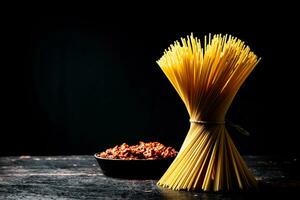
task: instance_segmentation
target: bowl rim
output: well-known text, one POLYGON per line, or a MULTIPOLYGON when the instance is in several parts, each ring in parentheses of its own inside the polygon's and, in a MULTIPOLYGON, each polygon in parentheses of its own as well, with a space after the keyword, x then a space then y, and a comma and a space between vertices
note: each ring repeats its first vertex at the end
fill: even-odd
POLYGON ((175 159, 177 157, 178 153, 176 150, 177 155, 176 153, 176 156, 172 157, 165 158, 155 159, 130 159, 132 160, 128 159, 117 159, 103 158, 96 155, 99 154, 102 152, 98 152, 94 154, 94 157, 97 159, 103 160, 116 161, 160 161, 164 160, 175 159))

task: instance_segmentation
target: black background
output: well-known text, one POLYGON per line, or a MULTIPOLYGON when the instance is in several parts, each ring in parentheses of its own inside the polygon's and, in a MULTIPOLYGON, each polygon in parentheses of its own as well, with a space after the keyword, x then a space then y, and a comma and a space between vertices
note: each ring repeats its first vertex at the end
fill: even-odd
POLYGON ((125 142, 132 144, 140 140, 151 141, 155 140, 179 148, 189 128, 188 115, 182 102, 156 63, 168 46, 174 41, 191 33, 200 38, 209 33, 229 33, 245 41, 258 56, 262 57, 261 61, 242 87, 235 99, 226 117, 251 132, 251 137, 242 136, 234 130, 230 130, 237 146, 242 154, 299 154, 298 141, 298 94, 299 43, 297 26, 282 21, 274 23, 267 19, 258 24, 256 20, 243 22, 248 26, 231 24, 227 21, 210 23, 184 22, 185 26, 176 26, 167 21, 157 24, 148 22, 131 24, 127 20, 110 22, 102 17, 92 16, 34 16, 8 18, 2 39, 2 48, 5 52, 1 64, 3 71, 3 111, 0 146, 0 155, 23 155, 92 154, 104 148, 125 142))

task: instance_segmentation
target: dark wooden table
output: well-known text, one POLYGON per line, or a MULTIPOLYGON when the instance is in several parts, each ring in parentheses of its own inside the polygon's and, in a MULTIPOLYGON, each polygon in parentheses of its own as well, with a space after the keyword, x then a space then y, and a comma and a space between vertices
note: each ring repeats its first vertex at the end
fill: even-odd
POLYGON ((228 194, 216 193, 174 191, 161 188, 156 186, 156 180, 130 180, 106 177, 101 171, 95 159, 91 156, 56 156, 52 157, 36 156, 23 156, 19 157, 0 157, 0 199, 102 199, 140 199, 144 200, 151 199, 246 199, 261 199, 265 198, 270 199, 278 198, 283 199, 299 199, 300 189, 299 162, 298 158, 294 157, 284 158, 280 157, 260 156, 245 156, 245 160, 259 182, 259 190, 254 192, 242 193, 226 193, 228 194))

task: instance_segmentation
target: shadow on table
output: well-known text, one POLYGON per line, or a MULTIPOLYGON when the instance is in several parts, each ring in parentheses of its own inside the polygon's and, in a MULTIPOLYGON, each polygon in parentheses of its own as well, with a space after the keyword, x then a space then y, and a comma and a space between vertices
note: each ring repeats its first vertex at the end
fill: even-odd
POLYGON ((272 184, 269 183, 259 182, 259 186, 257 190, 249 192, 241 192, 229 193, 213 192, 179 191, 175 191, 168 189, 163 188, 159 187, 160 194, 162 195, 162 199, 173 200, 194 200, 198 199, 205 200, 215 200, 224 199, 228 200, 233 199, 241 199, 239 200, 248 199, 297 199, 300 195, 300 187, 299 180, 291 181, 290 180, 287 182, 272 182, 272 184))

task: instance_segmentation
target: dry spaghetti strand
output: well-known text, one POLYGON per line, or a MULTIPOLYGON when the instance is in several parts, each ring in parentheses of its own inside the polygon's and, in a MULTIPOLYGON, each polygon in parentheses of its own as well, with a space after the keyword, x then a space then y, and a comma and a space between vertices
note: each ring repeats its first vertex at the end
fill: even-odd
POLYGON ((226 113, 239 89, 248 76, 260 60, 243 41, 229 35, 223 36, 219 34, 212 37, 210 36, 204 38, 204 44, 192 35, 186 39, 182 38, 181 43, 177 41, 167 49, 157 63, 178 93, 185 105, 190 116, 191 127, 176 158, 165 173, 158 182, 158 185, 175 190, 182 190, 229 191, 240 189, 245 190, 256 187, 257 183, 254 177, 248 169, 245 163, 237 150, 224 125, 225 117, 226 113), (194 123, 199 121, 204 123, 194 123))

